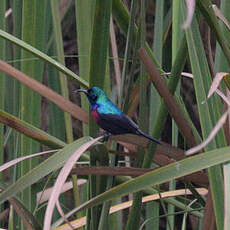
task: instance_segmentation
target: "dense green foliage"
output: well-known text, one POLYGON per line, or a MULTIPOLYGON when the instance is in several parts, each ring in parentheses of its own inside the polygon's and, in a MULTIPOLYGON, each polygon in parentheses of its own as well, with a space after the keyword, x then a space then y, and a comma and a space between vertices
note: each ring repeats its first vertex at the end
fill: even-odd
POLYGON ((228 88, 230 60, 230 0, 220 0, 220 6, 212 6, 211 0, 186 1, 182 0, 125 1, 119 0, 26 0, 20 1, 0 0, 0 184, 0 229, 70 229, 69 224, 89 230, 106 229, 144 229, 148 230, 173 229, 230 229, 230 183, 228 177, 229 173, 230 147, 229 123, 221 122, 215 135, 213 130, 227 108, 229 95, 228 88), (98 142, 94 138, 98 136, 99 130, 89 114, 87 99, 72 93, 77 88, 87 88, 94 86, 102 88, 114 103, 138 123, 141 130, 169 144, 157 145, 142 137, 124 135, 113 137, 107 142, 98 142), (196 156, 187 156, 185 151, 210 138, 209 142, 201 148, 196 156), (35 157, 31 159, 34 154, 48 149, 52 151, 35 157), (61 208, 71 223, 64 224, 61 208), (211 86, 216 92, 206 100, 211 86), (133 200, 133 203, 125 207, 125 200, 133 200), (219 77, 224 77, 225 82, 217 82, 219 77), (220 85, 215 88, 212 79, 220 85), (147 195, 151 195, 146 205, 147 195), (11 165, 5 164, 11 160, 11 165), (51 191, 54 186, 57 190, 51 191))

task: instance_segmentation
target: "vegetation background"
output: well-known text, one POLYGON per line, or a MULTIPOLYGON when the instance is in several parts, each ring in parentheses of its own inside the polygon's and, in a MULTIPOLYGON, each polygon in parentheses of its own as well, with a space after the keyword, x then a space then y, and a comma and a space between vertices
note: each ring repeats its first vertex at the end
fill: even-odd
POLYGON ((213 1, 209 0, 175 0, 171 1, 161 0, 48 0, 0 0, 0 172, 0 204, 0 228, 5 229, 133 229, 168 229, 203 229, 230 229, 230 190, 229 171, 230 149, 228 145, 230 141, 228 118, 229 95, 230 37, 230 2, 226 0, 213 1), (101 137, 97 138, 99 130, 90 117, 87 99, 72 92, 79 87, 87 88, 97 86, 105 90, 109 97, 126 113, 139 124, 140 128, 154 137, 162 140, 165 144, 157 146, 140 137, 123 135, 119 137, 114 137, 106 143, 99 142, 101 137), (194 156, 186 150, 203 143, 194 156))

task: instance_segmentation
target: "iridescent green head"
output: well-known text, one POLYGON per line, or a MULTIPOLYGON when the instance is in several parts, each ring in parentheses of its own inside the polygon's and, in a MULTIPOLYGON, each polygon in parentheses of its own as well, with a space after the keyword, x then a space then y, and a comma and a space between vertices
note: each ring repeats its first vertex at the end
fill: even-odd
POLYGON ((84 92, 87 96, 90 103, 91 107, 93 107, 97 104, 100 103, 104 103, 102 102, 106 101, 107 97, 104 91, 101 89, 97 87, 93 87, 88 90, 85 90, 81 89, 74 91, 77 92, 84 92))

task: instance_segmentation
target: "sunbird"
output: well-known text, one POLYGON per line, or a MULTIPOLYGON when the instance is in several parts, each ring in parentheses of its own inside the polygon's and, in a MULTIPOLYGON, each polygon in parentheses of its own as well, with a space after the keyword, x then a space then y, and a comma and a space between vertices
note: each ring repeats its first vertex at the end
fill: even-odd
POLYGON ((79 89, 73 92, 77 93, 81 92, 85 93, 87 97, 90 104, 91 114, 93 119, 98 125, 100 127, 104 130, 109 134, 115 135, 126 134, 133 134, 137 135, 142 136, 158 144, 161 144, 161 142, 145 133, 140 130, 136 123, 135 123, 126 115, 109 99, 104 91, 98 87, 93 87, 88 90, 80 89, 79 89))

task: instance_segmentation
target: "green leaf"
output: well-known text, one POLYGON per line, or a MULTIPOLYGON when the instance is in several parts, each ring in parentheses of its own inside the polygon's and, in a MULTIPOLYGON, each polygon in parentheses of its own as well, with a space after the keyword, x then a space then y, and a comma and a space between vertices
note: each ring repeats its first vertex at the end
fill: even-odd
POLYGON ((168 182, 172 180, 207 168, 226 162, 230 160, 230 147, 225 147, 202 153, 195 156, 189 157, 183 160, 168 165, 157 169, 151 172, 147 173, 143 175, 130 180, 107 191, 103 193, 83 204, 75 209, 75 213, 83 209, 95 206, 102 203, 128 194, 134 192, 140 191, 151 186, 157 185, 168 182))
POLYGON ((16 45, 17 45, 36 56, 50 64, 63 73, 68 76, 75 80, 84 87, 88 88, 89 86, 88 82, 87 82, 75 74, 70 70, 60 63, 56 61, 52 58, 25 42, 17 38, 2 30, 0 30, 0 37, 1 37, 11 42, 16 45))
POLYGON ((2 203, 8 199, 14 196, 25 189, 50 173, 62 167, 66 161, 76 150, 78 148, 85 143, 91 140, 91 139, 92 138, 87 136, 79 139, 72 143, 67 145, 61 150, 53 155, 43 162, 34 168, 26 174, 18 179, 15 183, 6 188, 0 195, 0 203, 2 203))
MULTIPOLYGON (((196 18, 194 18, 192 23, 190 27, 186 31, 186 36, 188 47, 190 61, 192 69, 192 73, 194 77, 194 84, 197 102, 201 125, 203 139, 207 138, 212 129, 220 116, 222 109, 222 104, 218 97, 214 96, 206 103, 202 105, 202 102, 206 97, 208 95, 208 91, 212 81, 208 65, 206 58, 202 41, 198 25, 196 18)), ((219 230, 223 229, 224 211, 224 204, 223 195, 224 197, 223 182, 222 169, 220 165, 215 166, 215 167, 208 169, 209 179, 212 192, 212 198, 214 203, 214 207, 216 218, 217 227, 219 230)), ((218 146, 222 146, 226 145, 225 139, 224 135, 223 130, 220 130, 216 137, 205 149, 208 150, 214 149, 218 146)), ((183 18, 185 18, 185 8, 183 8, 183 14, 183 18)))

